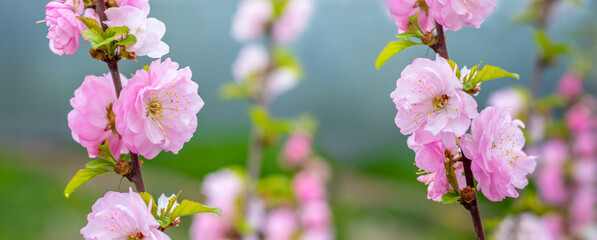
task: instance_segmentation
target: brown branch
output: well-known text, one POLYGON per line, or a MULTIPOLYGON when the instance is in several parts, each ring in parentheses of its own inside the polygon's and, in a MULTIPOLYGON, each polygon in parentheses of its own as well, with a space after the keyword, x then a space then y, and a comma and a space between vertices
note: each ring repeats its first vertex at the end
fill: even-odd
MULTIPOLYGON (((483 228, 478 205, 476 197, 475 186, 474 178, 471 169, 471 160, 467 158, 463 155, 461 159, 463 163, 463 166, 467 185, 472 191, 470 198, 472 198, 471 202, 462 201, 463 206, 470 212, 472 219, 476 235, 478 240, 485 240, 485 236, 483 228)), ((446 43, 444 33, 443 26, 436 22, 437 38, 437 43, 431 46, 430 47, 439 55, 447 60, 449 57, 446 43)))
MULTIPOLYGON (((127 175, 127 179, 132 182, 135 186, 138 192, 144 192, 146 191, 142 175, 140 162, 137 154, 133 153, 130 153, 130 162, 132 167, 132 171, 127 175)), ((119 98, 122 87, 118 65, 119 58, 114 57, 104 60, 107 64, 111 74, 113 80, 115 91, 117 96, 119 98)), ((104 23, 107 19, 105 13, 105 4, 104 0, 97 0, 96 11, 99 17, 101 24, 103 30, 106 31, 107 27, 104 23)))

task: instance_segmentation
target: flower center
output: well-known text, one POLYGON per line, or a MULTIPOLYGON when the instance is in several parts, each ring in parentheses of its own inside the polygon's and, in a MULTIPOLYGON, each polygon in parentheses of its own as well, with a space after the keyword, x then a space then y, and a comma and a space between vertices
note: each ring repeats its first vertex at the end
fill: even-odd
POLYGON ((108 124, 105 129, 106 130, 110 129, 111 130, 113 134, 118 134, 118 133, 115 126, 115 119, 116 117, 113 111, 112 106, 113 108, 113 103, 110 103, 108 107, 106 108, 107 112, 107 114, 108 124))
MULTIPOLYGON (((415 6, 422 10, 423 12, 428 13, 429 8, 425 1, 426 0, 417 0, 417 3, 416 1, 415 6)), ((420 14, 419 17, 421 17, 420 14)))
POLYGON ((163 113, 164 111, 161 106, 160 101, 159 103, 156 99, 152 99, 148 105, 147 109, 146 110, 146 116, 148 116, 149 118, 150 114, 152 118, 156 119, 163 116, 163 113))
POLYGON ((444 94, 439 97, 434 98, 433 101, 433 105, 436 109, 443 108, 444 108, 446 103, 449 99, 449 97, 445 94, 444 94))
POLYGON ((144 239, 144 235, 140 232, 136 232, 135 235, 129 235, 127 240, 140 240, 144 239))

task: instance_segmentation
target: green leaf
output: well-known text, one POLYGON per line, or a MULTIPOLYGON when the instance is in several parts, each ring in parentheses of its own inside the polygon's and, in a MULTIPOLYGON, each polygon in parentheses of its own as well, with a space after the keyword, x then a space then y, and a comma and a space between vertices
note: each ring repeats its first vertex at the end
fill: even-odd
POLYGON ((460 79, 461 77, 461 73, 457 65, 453 60, 449 59, 448 58, 448 63, 449 63, 453 71, 455 68, 457 78, 460 79))
POLYGON ((67 185, 64 191, 65 198, 69 198, 71 194, 72 193, 80 186, 84 183, 97 176, 101 175, 105 173, 111 172, 114 171, 109 169, 103 168, 85 168, 87 169, 82 169, 77 172, 67 185))
POLYGON ((552 42, 549 38, 547 34, 544 30, 535 30, 535 39, 537 44, 540 48, 541 53, 546 61, 551 62, 560 55, 566 53, 570 52, 570 47, 566 44, 556 44, 552 42))
POLYGON ((151 201, 152 206, 151 211, 152 214, 155 218, 157 215, 157 205, 152 195, 146 192, 140 192, 138 193, 144 201, 148 207, 151 201))
POLYGON ((99 147, 99 150, 98 157, 102 158, 105 160, 112 162, 114 164, 112 165, 113 167, 115 163, 116 165, 117 160, 116 159, 112 153, 110 148, 109 145, 109 141, 110 140, 106 139, 104 144, 101 144, 97 147, 99 147))
POLYGON ((83 31, 82 32, 82 36, 91 43, 93 48, 96 49, 94 46, 95 43, 97 47, 97 43, 103 41, 103 38, 101 30, 93 29, 95 28, 91 28, 83 31))
MULTIPOLYGON (((519 75, 515 73, 511 73, 498 67, 493 66, 489 65, 485 65, 482 70, 478 71, 473 77, 472 81, 473 85, 475 85, 483 82, 486 81, 499 78, 504 78, 508 77, 518 79, 521 77, 519 75)), ((471 72, 472 74, 472 69, 471 72)))
POLYGON ((303 74, 303 70, 301 65, 299 61, 294 55, 291 51, 286 48, 279 46, 274 48, 273 54, 274 62, 277 67, 287 67, 291 69, 299 78, 301 78, 303 74))
POLYGON ((177 195, 174 197, 169 199, 169 201, 167 207, 164 212, 166 213, 171 212, 173 206, 176 202, 181 192, 180 190, 177 195))
POLYGON ((89 17, 85 17, 77 16, 77 18, 83 22, 87 27, 89 29, 94 29, 98 31, 103 31, 101 27, 100 28, 98 21, 94 19, 89 17))
POLYGON ((215 213, 219 215, 221 215, 222 212, 220 208, 203 205, 199 203, 191 201, 185 199, 177 206, 173 209, 169 216, 172 219, 183 216, 199 213, 204 213, 208 212, 215 213))
POLYGON ((250 114, 252 121, 253 119, 254 124, 261 128, 264 133, 265 137, 273 137, 279 134, 287 133, 290 128, 290 123, 286 121, 281 121, 274 119, 270 118, 270 117, 265 109, 261 107, 256 107, 251 110, 250 114))
POLYGON ((230 82, 228 83, 227 83, 223 86, 222 87, 220 91, 222 97, 226 99, 238 99, 247 98, 249 95, 248 89, 246 84, 239 84, 230 82))
POLYGON ((415 28, 417 34, 421 36, 422 38, 424 33, 420 26, 418 19, 418 12, 416 12, 414 16, 410 17, 408 17, 409 21, 415 28))
POLYGON ((400 39, 404 39, 413 37, 421 39, 423 37, 420 34, 411 32, 405 32, 403 33, 398 34, 397 33, 396 38, 400 39))
POLYGON ((375 63, 376 68, 378 69, 385 64, 386 61, 395 55, 403 50, 416 45, 420 45, 423 43, 417 43, 412 41, 408 39, 404 39, 402 40, 394 41, 387 44, 387 45, 378 56, 378 57, 375 63))
POLYGON ((115 35, 121 36, 121 34, 128 34, 129 32, 129 28, 125 26, 122 26, 118 27, 111 27, 107 29, 106 30, 103 36, 106 38, 109 38, 115 35))
POLYGON ((96 159, 92 161, 87 163, 86 166, 86 168, 102 168, 106 166, 115 166, 114 162, 103 159, 96 159))
POLYGON ((441 202, 444 204, 451 204, 460 200, 461 196, 453 191, 448 191, 447 193, 442 196, 441 202))
POLYGON ((128 34, 125 38, 117 42, 116 45, 120 46, 124 46, 129 45, 136 43, 137 39, 136 38, 133 34, 128 34))

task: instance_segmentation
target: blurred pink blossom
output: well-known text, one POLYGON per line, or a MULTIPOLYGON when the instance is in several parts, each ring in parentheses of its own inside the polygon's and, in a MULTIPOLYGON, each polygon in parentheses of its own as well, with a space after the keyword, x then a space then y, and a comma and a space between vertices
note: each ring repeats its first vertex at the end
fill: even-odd
POLYGON ((463 87, 460 81, 455 75, 454 71, 446 60, 438 55, 435 61, 424 58, 417 58, 401 72, 401 76, 397 81, 395 90, 390 94, 398 111, 395 121, 402 134, 409 134, 417 132, 416 141, 421 144, 429 143, 441 139, 450 139, 453 143, 443 142, 450 147, 455 146, 455 137, 460 137, 466 132, 470 125, 471 119, 477 115, 477 103, 470 95, 462 91, 463 87))
POLYGON ((526 103, 524 97, 517 89, 513 88, 506 88, 501 90, 495 91, 492 92, 488 99, 488 104, 492 106, 507 109, 509 109, 512 116, 517 116, 524 107, 526 103))
POLYGON ((587 106, 581 102, 574 105, 568 109, 565 115, 565 119, 568 127, 574 132, 582 132, 590 130, 596 126, 595 120, 595 116, 593 116, 593 110, 588 106, 587 106))
POLYGON ((204 104, 203 100, 198 95, 198 85, 191 80, 192 74, 190 68, 178 69, 179 65, 168 58, 163 63, 159 59, 152 62, 147 70, 138 70, 129 81, 127 86, 122 90, 120 98, 115 102, 113 108, 116 115, 116 128, 123 138, 125 146, 132 152, 137 153, 149 159, 154 158, 161 150, 170 151, 177 154, 185 142, 189 141, 196 129, 197 123, 197 114, 204 104))
POLYGON ((140 239, 163 240, 170 239, 166 234, 159 230, 159 224, 151 213, 151 208, 143 200, 138 193, 134 192, 129 188, 129 193, 108 192, 92 206, 92 212, 87 216, 88 223, 85 227, 81 229, 81 234, 88 240, 113 239, 140 239))
MULTIPOLYGON (((71 98, 70 103, 73 108, 68 115, 68 125, 71 130, 73 139, 87 149, 90 158, 96 158, 99 151, 99 145, 104 143, 108 139, 111 152, 117 157, 129 152, 124 146, 121 137, 116 130, 114 123, 114 114, 112 110, 112 103, 117 99, 111 75, 105 74, 102 76, 94 76, 90 75, 86 76, 81 86, 75 90, 75 96, 71 98)), ((127 79, 121 74, 121 82, 125 87, 127 83, 127 79)))
POLYGON ((419 21, 420 26, 424 32, 431 31, 435 26, 435 22, 432 16, 429 15, 428 11, 428 7, 424 1, 420 0, 384 0, 390 12, 392 18, 396 23, 399 33, 407 32, 408 30, 409 21, 408 17, 413 17, 417 13, 417 17, 419 21))
POLYGON ((81 33, 86 27, 81 20, 76 17, 82 14, 84 5, 81 0, 68 0, 66 1, 51 1, 46 6, 46 16, 45 21, 47 26, 49 26, 47 37, 50 41, 49 46, 52 52, 61 56, 62 54, 71 55, 73 54, 78 50, 81 33))
POLYGON ((240 42, 254 40, 262 36, 265 32, 267 25, 273 16, 273 3, 269 0, 242 0, 233 19, 232 31, 232 35, 234 39, 240 42))
POLYGON ((299 201, 305 203, 311 201, 320 200, 326 198, 326 192, 325 185, 321 178, 316 174, 312 172, 308 171, 302 171, 295 175, 292 185, 295 196, 299 201))
POLYGON ((193 222, 190 229, 190 238, 193 240, 220 240, 231 239, 228 235, 232 227, 229 222, 226 221, 222 218, 216 215, 210 214, 196 214, 194 217, 193 222))
POLYGON ((577 73, 573 71, 569 71, 563 75, 558 84, 557 89, 558 94, 568 99, 573 98, 577 96, 582 92, 583 88, 583 80, 582 76, 577 73))
POLYGON ((303 163, 310 156, 311 152, 311 136, 303 132, 296 132, 291 135, 288 139, 284 147, 283 152, 283 158, 288 165, 293 166, 297 166, 303 163))
POLYGON ((237 82, 245 81, 246 79, 255 75, 259 76, 266 70, 270 62, 270 56, 266 49, 260 45, 255 44, 251 44, 243 47, 240 51, 236 59, 233 64, 232 71, 234 77, 237 82))
POLYGON ((549 230, 544 220, 541 218, 531 213, 526 212, 516 216, 510 216, 505 218, 499 225, 493 237, 496 240, 527 239, 540 240, 556 240, 549 232, 549 230))
POLYGON ((570 225, 574 233, 578 233, 595 222, 596 218, 595 207, 597 201, 596 197, 597 191, 595 191, 595 186, 591 184, 581 184, 580 188, 577 188, 574 194, 571 199, 569 214, 570 214, 570 225))
POLYGON ((202 192, 206 197, 206 204, 213 206, 216 206, 222 209, 223 218, 231 218, 233 213, 235 212, 235 206, 237 199, 244 190, 244 183, 241 175, 233 170, 225 168, 213 173, 208 174, 204 179, 202 186, 202 192))
POLYGON ((289 0, 284 9, 280 17, 275 21, 272 34, 275 41, 281 44, 289 44, 295 41, 298 37, 305 29, 309 21, 310 21, 314 6, 313 0, 289 0))
POLYGON ((497 0, 425 0, 430 9, 430 13, 437 22, 447 28, 453 31, 457 31, 465 25, 478 27, 479 29, 481 24, 485 21, 485 19, 491 15, 495 9, 497 4, 497 0))
POLYGON ((521 128, 525 125, 519 120, 513 120, 508 110, 492 107, 487 107, 473 121, 471 127, 472 135, 465 135, 460 141, 464 155, 472 161, 471 169, 475 178, 478 182, 478 187, 489 200, 494 201, 500 201, 507 197, 518 197, 519 195, 515 188, 523 189, 528 183, 526 176, 534 171, 536 164, 535 157, 529 157, 523 150, 525 140, 521 128))
POLYGON ((574 136, 573 145, 574 154, 580 157, 588 157, 595 156, 597 153, 596 148, 597 150, 597 132, 589 131, 585 131, 579 133, 574 136))
POLYGON ((272 99, 290 90, 296 86, 299 80, 297 73, 292 69, 288 67, 281 67, 274 70, 268 77, 267 94, 266 94, 269 99, 272 99))
POLYGON ((330 218, 331 212, 329 206, 327 202, 323 200, 314 201, 308 202, 302 206, 299 214, 301 223, 303 228, 310 229, 319 229, 324 230, 330 228, 330 218))
MULTIPOLYGON (((421 144, 416 142, 416 133, 409 137, 407 142, 409 148, 416 152, 415 163, 417 167, 424 171, 424 174, 418 177, 417 180, 428 185, 428 193, 427 198, 440 202, 443 195, 453 188, 450 184, 447 176, 446 167, 446 152, 455 155, 458 153, 456 148, 452 149, 447 149, 441 141, 438 141, 426 144, 421 144)), ((462 174, 463 172, 462 163, 458 162, 453 164, 454 171, 459 188, 464 187, 465 185, 465 179, 462 174)))
POLYGON ((267 216, 264 228, 265 238, 267 240, 291 240, 293 236, 297 230, 298 226, 296 218, 293 211, 288 208, 283 207, 272 210, 267 216))
POLYGON ((543 147, 543 151, 539 160, 543 161, 543 166, 538 176, 538 180, 537 184, 540 195, 545 202, 554 205, 564 204, 566 202, 568 193, 565 184, 565 178, 563 170, 564 163, 569 156, 568 148, 565 142, 561 140, 548 140, 543 147))
POLYGON ((109 27, 125 26, 129 28, 129 34, 133 34, 136 38, 136 42, 126 46, 126 51, 133 52, 138 56, 148 56, 152 58, 159 58, 168 53, 170 47, 161 40, 165 33, 166 29, 164 23, 154 18, 147 18, 147 15, 141 10, 133 6, 111 7, 105 11, 108 20, 104 23, 109 27))

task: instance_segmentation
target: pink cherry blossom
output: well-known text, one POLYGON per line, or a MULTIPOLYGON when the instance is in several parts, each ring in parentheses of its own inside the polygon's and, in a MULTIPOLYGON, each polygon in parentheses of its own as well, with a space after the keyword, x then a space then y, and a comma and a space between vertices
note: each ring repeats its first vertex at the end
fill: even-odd
POLYGON ((295 175, 292 185, 295 196, 300 202, 306 202, 323 199, 326 197, 325 185, 322 178, 313 172, 309 171, 302 171, 295 175))
POLYGON ((570 215, 570 223, 573 232, 577 233, 581 231, 588 226, 595 222, 596 218, 595 206, 597 202, 595 186, 588 184, 582 184, 576 191, 571 200, 569 213, 570 215))
POLYGON ((563 170, 564 163, 568 157, 568 151, 566 143, 561 140, 549 140, 543 147, 543 152, 539 160, 543 161, 543 167, 538 176, 538 180, 537 184, 540 195, 545 202, 550 204, 557 205, 565 203, 567 199, 567 190, 565 184, 565 178, 563 170))
POLYGON ((408 30, 409 21, 408 17, 412 17, 416 14, 419 21, 419 25, 424 32, 431 31, 435 26, 435 22, 432 16, 429 15, 428 11, 428 7, 424 0, 384 0, 390 12, 392 20, 395 20, 399 33, 407 32, 408 30))
POLYGON ((311 17, 314 6, 313 0, 289 0, 284 9, 280 17, 275 22, 273 28, 273 38, 277 43, 284 44, 289 44, 295 41, 298 37, 305 29, 311 17))
POLYGON ((293 166, 297 166, 304 162, 310 156, 311 152, 311 136, 303 132, 296 132, 291 135, 287 141, 284 147, 283 152, 283 158, 288 165, 293 166))
POLYGON ((491 15, 495 9, 497 4, 497 0, 425 0, 430 9, 429 10, 431 14, 438 23, 453 31, 457 31, 465 25, 478 27, 479 29, 481 24, 485 21, 485 19, 491 15))
POLYGON ((288 208, 283 207, 272 210, 267 217, 264 228, 265 238, 267 240, 291 240, 293 235, 298 227, 297 221, 293 211, 288 208))
POLYGON ((334 232, 330 229, 308 229, 304 231, 303 231, 300 238, 302 240, 331 240, 335 239, 334 234, 334 232))
POLYGON ((129 193, 112 192, 108 192, 92 206, 92 211, 87 217, 88 223, 85 227, 81 229, 81 234, 88 240, 117 239, 121 240, 132 239, 142 239, 163 240, 170 239, 167 235, 158 229, 160 226, 151 213, 151 208, 143 200, 140 195, 134 192, 129 188, 129 193))
POLYGON ((202 186, 202 192, 206 197, 206 205, 217 206, 222 209, 222 213, 225 218, 231 217, 234 212, 237 200, 237 199, 244 190, 244 184, 242 176, 233 170, 226 168, 210 174, 205 177, 202 186))
POLYGON ((455 146, 454 138, 462 136, 467 130, 473 117, 477 115, 477 103, 470 95, 462 91, 463 86, 446 60, 438 55, 435 61, 424 58, 417 58, 401 72, 401 76, 397 81, 395 90, 390 94, 398 111, 395 120, 396 125, 400 128, 402 134, 410 134, 417 132, 417 142, 423 144, 432 142, 440 139, 445 140, 449 147, 455 146))
MULTIPOLYGON (((446 153, 452 154, 453 156, 457 156, 458 152, 456 148, 452 149, 447 149, 441 141, 438 141, 426 144, 416 143, 416 134, 409 137, 407 142, 409 148, 415 151, 415 165, 422 170, 422 175, 417 178, 417 180, 428 185, 428 193, 427 198, 439 202, 444 194, 453 189, 448 179, 446 169, 446 153)), ((463 174, 462 163, 458 162, 453 164, 454 171, 459 188, 466 186, 463 174)))
POLYGON ((134 43, 126 46, 127 51, 133 52, 138 56, 148 56, 152 58, 159 58, 168 53, 170 47, 161 40, 165 33, 166 29, 164 23, 154 18, 147 18, 147 15, 141 9, 131 6, 130 6, 108 8, 105 12, 108 20, 104 23, 109 27, 125 26, 129 28, 129 34, 135 35, 137 41, 134 43))
POLYGON ((308 202, 301 207, 300 214, 300 219, 301 223, 304 228, 313 230, 316 229, 322 229, 320 230, 326 229, 330 227, 330 218, 331 212, 329 206, 327 202, 323 200, 315 200, 317 201, 308 202))
POLYGON ((507 88, 492 92, 488 99, 488 104, 492 106, 507 109, 509 109, 511 114, 514 116, 518 115, 525 106, 526 102, 525 98, 520 92, 520 91, 515 88, 507 88))
POLYGON ((80 0, 68 0, 66 1, 52 1, 46 5, 46 16, 45 21, 47 26, 49 26, 47 37, 50 41, 49 46, 52 52, 61 56, 62 54, 71 55, 73 54, 78 50, 81 32, 86 29, 85 25, 77 18, 83 11, 84 3, 80 0))
POLYGON ((273 16, 273 3, 269 0, 243 0, 240 4, 236 14, 234 16, 232 28, 232 35, 235 40, 240 41, 247 41, 254 40, 262 36, 265 32, 267 25, 273 16))
POLYGON ((286 92, 290 90, 296 86, 299 80, 297 74, 293 69, 286 67, 281 67, 274 70, 268 77, 267 81, 268 81, 267 87, 266 98, 273 99, 286 92))
POLYGON ((116 115, 116 128, 123 138, 125 146, 132 152, 137 153, 149 159, 154 158, 161 150, 170 151, 177 154, 185 142, 189 141, 196 129, 197 123, 197 114, 204 104, 203 100, 198 95, 198 85, 191 80, 192 74, 190 68, 178 69, 179 65, 168 58, 163 63, 159 60, 153 61, 147 70, 138 70, 129 81, 127 86, 122 90, 120 98, 115 102, 113 108, 116 115))
POLYGON ((192 223, 190 231, 190 236, 192 240, 217 240, 232 239, 227 235, 231 232, 232 227, 230 223, 221 218, 216 215, 208 214, 196 214, 192 223))
POLYGON ((238 82, 244 81, 251 77, 262 75, 269 65, 270 61, 270 56, 266 49, 263 46, 255 44, 251 44, 243 47, 240 51, 234 63, 233 62, 232 72, 235 79, 238 82))
POLYGON ((583 79, 581 75, 573 71, 569 71, 563 75, 558 84, 557 89, 558 94, 568 99, 573 98, 577 96, 582 92, 583 88, 583 79))
POLYGON ((594 114, 594 110, 590 104, 584 104, 583 102, 579 102, 568 109, 565 115, 565 120, 567 125, 572 131, 576 133, 588 131, 593 128, 597 126, 596 121, 594 114))
POLYGON ((137 8, 141 10, 146 14, 144 15, 148 15, 150 11, 150 6, 148 0, 116 0, 118 7, 131 6, 137 8))
POLYGON ((499 224, 493 237, 496 240, 525 239, 557 240, 552 236, 554 235, 549 234, 549 230, 545 220, 533 214, 533 213, 526 212, 516 216, 508 216, 499 224))
POLYGON ((574 154, 580 157, 587 157, 594 156, 597 152, 597 132, 588 131, 582 132, 574 136, 573 145, 574 154))
POLYGON ((471 128, 472 135, 465 135, 460 141, 464 155, 472 161, 471 169, 475 178, 479 182, 478 187, 489 200, 494 201, 500 201, 507 197, 518 197, 518 193, 515 188, 523 189, 528 183, 526 176, 534 171, 536 164, 535 157, 529 157, 523 150, 525 140, 521 128, 525 125, 519 120, 513 120, 509 112, 505 109, 490 107, 486 107, 473 122, 471 128))
MULTIPOLYGON (((114 123, 115 116, 112 110, 112 104, 117 99, 111 75, 105 74, 102 76, 86 76, 81 86, 75 90, 75 95, 70 101, 73 108, 68 115, 68 124, 73 136, 74 140, 87 149, 90 158, 96 157, 99 151, 98 145, 103 144, 105 140, 109 140, 109 145, 112 153, 117 157, 121 154, 125 154, 129 152, 124 146, 121 137, 116 130, 114 123)), ((126 87, 127 79, 121 74, 121 82, 126 87)))

